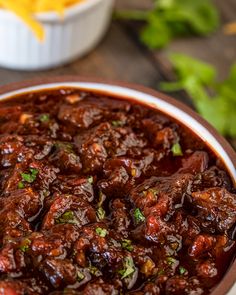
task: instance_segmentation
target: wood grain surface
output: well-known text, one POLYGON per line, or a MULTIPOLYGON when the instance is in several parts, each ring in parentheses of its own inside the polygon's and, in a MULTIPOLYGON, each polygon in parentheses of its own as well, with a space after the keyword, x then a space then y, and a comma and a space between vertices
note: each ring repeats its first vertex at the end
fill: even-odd
MULTIPOLYGON (((172 72, 167 60, 167 54, 170 52, 183 52, 210 62, 218 67, 220 74, 220 78, 225 77, 230 66, 236 59, 236 35, 230 36, 225 35, 222 30, 220 30, 208 38, 202 38, 178 39, 171 43, 168 49, 154 52, 150 52, 138 41, 138 29, 137 25, 114 21, 104 38, 100 43, 97 48, 84 57, 69 64, 49 71, 31 72, 23 72, 4 69, 0 69, 0 85, 8 83, 32 78, 36 77, 66 75, 77 75, 97 77, 114 80, 121 80, 145 85, 154 88, 158 88, 158 83, 164 79, 169 80, 173 77, 172 72)), ((223 24, 235 20, 236 20, 236 0, 215 0, 216 3, 220 10, 223 24)), ((116 5, 117 9, 148 9, 152 4, 152 0, 117 0, 116 5)), ((182 100, 186 101, 186 98, 178 96, 182 100)))

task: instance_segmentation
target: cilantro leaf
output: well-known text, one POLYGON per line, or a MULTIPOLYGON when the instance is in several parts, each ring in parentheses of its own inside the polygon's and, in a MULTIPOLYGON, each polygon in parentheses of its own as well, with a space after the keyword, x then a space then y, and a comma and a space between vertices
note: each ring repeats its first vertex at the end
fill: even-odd
POLYGON ((179 271, 180 275, 184 275, 187 271, 184 267, 180 266, 179 267, 179 271))
POLYGON ((27 238, 23 240, 23 241, 19 247, 19 249, 23 252, 27 252, 28 251, 30 246, 32 242, 30 239, 27 238))
POLYGON ((123 239, 121 242, 121 244, 122 248, 131 252, 133 251, 134 247, 132 245, 132 241, 127 239, 123 239))
POLYGON ((93 176, 89 176, 88 179, 87 177, 88 183, 93 184, 94 180, 93 176))
POLYGON ((95 231, 96 231, 96 232, 99 236, 104 238, 104 236, 105 238, 108 233, 107 230, 100 227, 97 227, 95 231))
POLYGON ((149 11, 125 11, 116 13, 116 17, 120 19, 128 19, 136 21, 143 21, 145 24, 140 37, 143 43, 152 49, 161 48, 167 45, 173 38, 181 36, 197 35, 204 36, 216 30, 219 25, 219 15, 215 6, 211 0, 199 0, 195 1, 183 0, 154 0, 154 7, 149 11))
POLYGON ((47 122, 50 120, 50 115, 48 114, 41 114, 39 117, 39 119, 42 123, 47 122))
POLYGON ((207 120, 223 135, 228 136, 233 138, 236 137, 236 64, 232 66, 228 77, 225 81, 219 82, 216 79, 217 73, 215 68, 209 64, 182 54, 172 54, 170 58, 176 73, 178 81, 169 83, 163 83, 160 85, 162 90, 167 91, 173 91, 182 89, 185 90, 192 100, 198 112, 207 120))
POLYGON ((145 217, 139 208, 136 208, 134 212, 134 216, 136 223, 141 223, 139 222, 145 221, 145 217))
POLYGON ((104 219, 106 214, 105 210, 101 207, 98 208, 96 214, 97 212, 97 216, 98 220, 100 220, 104 219))
POLYGON ((89 270, 90 273, 95 276, 98 277, 102 275, 102 273, 96 266, 90 265, 89 270))
POLYGON ((80 282, 84 280, 85 276, 81 271, 77 271, 77 280, 80 282))
POLYGON ((18 183, 18 187, 19 189, 23 189, 25 187, 23 182, 21 181, 19 182, 18 183))
POLYGON ((173 154, 173 156, 182 156, 183 154, 182 149, 179 143, 175 143, 172 147, 171 150, 173 154))
POLYGON ((112 123, 112 126, 117 127, 121 127, 125 124, 121 121, 118 120, 110 122, 112 123))
MULTIPOLYGON (((30 168, 28 173, 21 173, 22 181, 30 183, 33 183, 36 179, 39 172, 37 169, 31 168, 30 168)), ((18 184, 18 186, 20 185, 21 188, 23 186, 21 185, 23 184, 18 184)))
POLYGON ((123 269, 119 270, 119 274, 121 275, 121 279, 123 279, 130 276, 131 275, 135 272, 135 267, 132 257, 126 257, 124 260, 123 265, 123 269))
POLYGON ((56 223, 59 224, 63 224, 67 223, 72 224, 77 224, 77 220, 76 219, 73 211, 69 210, 68 210, 64 212, 60 217, 56 219, 56 223))

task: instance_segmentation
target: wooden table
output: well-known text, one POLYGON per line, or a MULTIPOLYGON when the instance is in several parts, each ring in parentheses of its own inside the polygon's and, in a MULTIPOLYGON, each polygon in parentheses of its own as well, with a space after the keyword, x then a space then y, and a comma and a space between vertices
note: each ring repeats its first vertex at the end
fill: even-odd
MULTIPOLYGON (((113 21, 107 34, 97 48, 90 53, 74 63, 55 69, 49 71, 33 72, 23 72, 0 69, 0 84, 3 84, 36 77, 60 75, 80 75, 97 77, 114 80, 121 80, 145 85, 153 88, 158 89, 158 83, 162 80, 171 79, 171 70, 166 60, 166 54, 170 51, 179 51, 199 57, 216 65, 219 69, 222 77, 224 77, 231 63, 236 60, 236 35, 230 37, 223 34, 222 30, 220 30, 209 38, 200 38, 180 39, 175 41, 165 50, 157 52, 151 52, 144 48, 138 40, 137 30, 132 24, 113 21)), ((219 0, 215 0, 222 14, 223 22, 228 22, 234 20, 236 8, 236 0, 229 0, 225 1, 219 0)), ((138 8, 145 9, 151 5, 151 0, 117 0, 116 6, 119 8, 138 8)), ((184 96, 176 96, 180 99, 188 102, 184 96)))

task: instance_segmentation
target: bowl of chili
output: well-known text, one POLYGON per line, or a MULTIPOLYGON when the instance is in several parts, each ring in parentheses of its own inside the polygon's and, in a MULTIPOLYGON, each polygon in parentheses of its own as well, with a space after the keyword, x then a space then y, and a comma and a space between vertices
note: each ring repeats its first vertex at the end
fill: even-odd
POLYGON ((90 294, 118 294, 122 291, 126 294, 201 294, 221 295, 234 291, 236 264, 235 259, 236 185, 236 154, 222 136, 202 118, 186 106, 163 94, 141 86, 107 82, 77 77, 58 77, 19 83, 0 87, 0 112, 1 186, 2 192, 0 218, 1 232, 0 265, 0 290, 5 294, 90 294))

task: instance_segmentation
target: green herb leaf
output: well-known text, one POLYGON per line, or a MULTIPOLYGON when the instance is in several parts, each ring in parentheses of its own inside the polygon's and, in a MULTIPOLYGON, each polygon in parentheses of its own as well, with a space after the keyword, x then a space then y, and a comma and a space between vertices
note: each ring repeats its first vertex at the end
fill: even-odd
POLYGON ((96 267, 92 265, 89 267, 89 272, 93 275, 97 277, 101 276, 102 274, 102 272, 96 267))
POLYGON ((97 227, 96 229, 96 233, 101 237, 106 237, 107 233, 108 234, 107 230, 100 227, 97 227))
POLYGON ((80 283, 85 277, 85 276, 81 271, 77 271, 77 279, 80 283))
POLYGON ((121 279, 123 279, 130 276, 131 275, 135 272, 135 267, 132 257, 126 257, 124 260, 123 265, 123 269, 121 270, 119 270, 119 274, 121 275, 121 279))
POLYGON ((42 122, 48 122, 50 119, 50 115, 48 114, 42 114, 39 116, 39 120, 42 122))
POLYGON ((210 65, 182 54, 171 54, 170 59, 176 72, 178 81, 171 83, 162 83, 161 86, 162 90, 169 91, 177 89, 184 89, 192 99, 197 111, 217 129, 222 134, 233 138, 236 137, 236 64, 232 66, 229 76, 225 81, 219 83, 216 79, 216 69, 210 65))
POLYGON ((115 127, 122 127, 124 125, 122 121, 117 121, 119 120, 115 121, 112 121, 112 125, 115 127))
POLYGON ((33 183, 36 179, 39 172, 37 169, 31 168, 30 168, 28 173, 21 173, 22 180, 29 183, 33 183))
POLYGON ((172 265, 176 263, 176 259, 172 257, 167 257, 166 260, 169 265, 172 265))
POLYGON ((97 218, 100 220, 104 219, 106 214, 105 210, 101 207, 100 206, 97 210, 97 218))
POLYGON ((122 248, 131 252, 133 251, 134 247, 132 245, 132 241, 127 239, 123 239, 121 242, 122 248))
POLYGON ((216 30, 219 25, 219 17, 218 12, 211 0, 200 0, 196 1, 182 0, 155 0, 153 9, 149 11, 125 11, 116 13, 116 17, 120 19, 128 19, 142 21, 145 23, 144 28, 141 33, 141 40, 150 48, 161 48, 165 46, 173 39, 180 36, 184 36, 197 35, 204 36, 216 30))
POLYGON ((139 208, 136 208, 134 212, 134 216, 136 223, 139 223, 145 221, 145 216, 144 216, 139 208))
POLYGON ((93 184, 94 180, 93 176, 89 176, 87 179, 90 184, 93 184))
POLYGON ((25 238, 19 248, 22 252, 27 252, 29 249, 30 244, 31 246, 32 241, 30 239, 26 238, 26 240, 25 238))
POLYGON ((23 189, 25 187, 23 182, 21 180, 18 184, 18 188, 21 189, 23 189))
POLYGON ((179 271, 180 275, 184 275, 187 271, 184 267, 180 266, 179 269, 179 271))
POLYGON ((77 224, 77 220, 76 219, 73 211, 69 210, 67 210, 67 211, 63 213, 60 217, 56 219, 56 223, 59 224, 68 223, 73 224, 77 224))
POLYGON ((171 150, 173 154, 173 156, 182 156, 183 154, 182 149, 179 143, 175 143, 172 147, 171 150))

